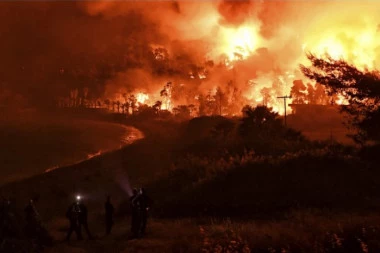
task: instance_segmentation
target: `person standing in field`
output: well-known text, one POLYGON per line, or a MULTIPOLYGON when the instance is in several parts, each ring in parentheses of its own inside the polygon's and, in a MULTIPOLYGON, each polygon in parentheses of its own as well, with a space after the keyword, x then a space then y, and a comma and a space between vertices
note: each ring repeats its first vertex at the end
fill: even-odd
POLYGON ((137 238, 138 236, 138 230, 140 222, 139 219, 139 209, 137 205, 139 203, 135 202, 135 200, 137 198, 138 194, 138 190, 135 188, 134 187, 132 194, 132 195, 130 198, 131 216, 131 228, 132 238, 137 238))
POLYGON ((105 210, 105 219, 106 231, 106 235, 109 235, 111 232, 112 227, 114 222, 113 221, 114 208, 111 202, 110 197, 111 196, 107 196, 107 199, 105 205, 104 204, 105 210))
POLYGON ((26 233, 29 237, 31 237, 36 236, 37 228, 39 221, 38 213, 34 204, 34 200, 30 198, 29 202, 24 211, 25 211, 26 228, 25 227, 26 233))
POLYGON ((83 239, 82 237, 80 228, 79 223, 79 216, 81 211, 80 209, 79 202, 80 198, 78 195, 77 200, 77 201, 70 205, 66 213, 66 217, 67 217, 70 223, 70 226, 66 237, 66 241, 69 241, 71 236, 72 232, 75 232, 78 240, 82 240, 83 239))
POLYGON ((83 226, 84 230, 85 230, 88 237, 88 239, 94 239, 92 235, 89 230, 88 223, 88 210, 85 204, 81 201, 79 204, 80 210, 79 219, 79 223, 80 231, 82 226, 83 226))
POLYGON ((147 196, 146 192, 144 188, 140 188, 140 191, 138 195, 134 198, 133 202, 136 207, 137 207, 138 211, 138 215, 139 219, 137 235, 138 237, 142 237, 145 236, 148 217, 148 213, 151 207, 152 201, 148 195, 147 196))

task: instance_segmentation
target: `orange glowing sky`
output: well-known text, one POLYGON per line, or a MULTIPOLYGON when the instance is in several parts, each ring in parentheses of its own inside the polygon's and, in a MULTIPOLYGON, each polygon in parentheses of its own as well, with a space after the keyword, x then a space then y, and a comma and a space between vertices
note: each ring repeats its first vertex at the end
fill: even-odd
MULTIPOLYGON (((239 1, 216 0, 212 1, 154 1, 132 2, 121 1, 49 2, 17 4, 0 3, 0 32, 5 35, 0 44, 3 63, 0 69, 4 78, 2 85, 28 96, 35 96, 37 101, 42 101, 47 91, 55 95, 68 94, 75 89, 83 90, 83 85, 89 87, 88 97, 100 96, 123 99, 121 94, 128 92, 141 93, 138 99, 145 102, 154 103, 161 97, 157 94, 168 81, 172 81, 174 86, 183 85, 198 94, 205 94, 219 87, 227 91, 226 84, 233 79, 243 98, 255 105, 263 101, 261 89, 268 88, 272 97, 289 95, 294 79, 302 79, 308 82, 299 71, 299 64, 309 65, 304 53, 311 52, 321 56, 326 53, 336 59, 341 57, 360 68, 379 68, 380 48, 379 26, 380 1, 287 1, 283 0, 239 1), (182 76, 172 76, 169 72, 156 76, 154 66, 143 51, 152 46, 166 48, 170 59, 179 59, 171 62, 175 70, 182 70, 182 76), (201 66, 207 60, 212 60, 215 64, 224 63, 228 68, 210 68, 207 75, 203 72, 196 73, 188 66, 201 66), (199 82, 191 81, 191 76, 201 77, 199 82), (103 69, 110 69, 110 73, 102 74, 103 69), (58 74, 66 78, 57 78, 58 74), (118 65, 123 67, 111 69, 118 65)), ((270 104, 281 112, 282 101, 274 99, 270 104)), ((173 101, 172 106, 191 102, 183 100, 173 101)))

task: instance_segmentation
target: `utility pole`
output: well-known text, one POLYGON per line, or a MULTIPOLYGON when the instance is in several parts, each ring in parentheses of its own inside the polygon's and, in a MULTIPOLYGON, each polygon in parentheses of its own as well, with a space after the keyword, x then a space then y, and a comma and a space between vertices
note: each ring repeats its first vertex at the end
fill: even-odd
POLYGON ((219 97, 219 111, 221 117, 222 115, 222 94, 220 88, 218 91, 219 95, 218 93, 219 97))
POLYGON ((287 125, 287 121, 286 106, 286 99, 289 99, 287 98, 291 99, 293 97, 289 96, 285 95, 286 96, 281 96, 276 98, 280 98, 284 100, 284 121, 286 127, 287 125))

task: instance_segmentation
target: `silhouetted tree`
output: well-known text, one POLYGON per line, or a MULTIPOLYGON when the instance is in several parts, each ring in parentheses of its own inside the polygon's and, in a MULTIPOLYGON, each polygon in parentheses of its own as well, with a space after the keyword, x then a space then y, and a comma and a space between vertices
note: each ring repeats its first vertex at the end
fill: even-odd
POLYGON ((122 96, 124 99, 124 103, 127 103, 128 99, 127 93, 123 93, 122 96))
POLYGON ((315 90, 313 86, 309 83, 307 85, 307 96, 308 104, 316 104, 315 94, 315 90))
POLYGON ((206 115, 206 105, 204 96, 201 94, 198 96, 198 100, 197 98, 199 106, 197 107, 199 108, 198 111, 199 115, 197 116, 202 116, 206 115))
POLYGON ((237 102, 241 101, 241 92, 236 85, 236 84, 234 81, 230 80, 227 84, 228 108, 230 112, 235 112, 240 110, 242 106, 237 102))
POLYGON ((193 104, 189 104, 191 105, 188 105, 189 113, 190 111, 190 116, 195 116, 196 106, 193 104))
POLYGON ((219 86, 216 91, 215 98, 216 102, 217 102, 216 104, 218 112, 216 112, 220 115, 222 115, 224 107, 227 105, 228 101, 226 95, 219 86))
POLYGON ((160 114, 159 113, 161 110, 162 102, 160 101, 156 101, 154 105, 153 104, 153 109, 154 109, 156 114, 160 114))
POLYGON ((294 82, 293 80, 293 85, 291 89, 291 94, 293 103, 296 104, 303 104, 305 103, 306 95, 305 96, 306 91, 306 87, 303 82, 302 80, 295 80, 294 82))
POLYGON ((170 82, 168 82, 160 92, 160 96, 162 97, 164 101, 166 111, 171 109, 171 101, 172 87, 172 83, 170 82))
POLYGON ((270 88, 264 87, 264 88, 260 90, 260 92, 263 98, 263 103, 262 101, 263 106, 269 107, 268 106, 271 101, 270 88))
POLYGON ((72 103, 71 102, 72 106, 73 107, 77 107, 78 105, 78 98, 79 100, 78 93, 78 89, 75 89, 70 91, 70 96, 72 103))
POLYGON ((212 93, 212 90, 209 90, 209 91, 205 97, 204 104, 204 111, 205 115, 209 115, 207 116, 214 115, 218 115, 219 113, 219 108, 215 94, 212 93))
POLYGON ((128 99, 129 104, 132 111, 131 113, 134 114, 136 110, 137 106, 137 100, 135 96, 134 95, 130 95, 128 99))
POLYGON ((268 138, 272 134, 274 134, 277 130, 282 128, 281 120, 278 113, 274 112, 269 108, 265 106, 261 106, 253 107, 246 105, 242 110, 243 116, 242 121, 240 127, 240 132, 242 136, 253 136, 263 138, 268 138))
POLYGON ((310 68, 303 65, 299 65, 301 70, 305 76, 325 86, 329 94, 341 94, 350 104, 342 106, 342 110, 352 116, 349 122, 358 130, 356 134, 352 136, 355 141, 362 144, 369 140, 379 141, 380 139, 380 81, 380 75, 379 71, 360 70, 356 67, 343 60, 335 60, 327 55, 322 59, 312 54, 308 54, 307 56, 311 63, 310 68))
POLYGON ((326 93, 326 90, 322 84, 316 83, 315 88, 315 99, 317 104, 325 105, 328 104, 329 100, 329 99, 326 93))
POLYGON ((183 119, 189 119, 190 117, 190 111, 188 106, 184 105, 180 105, 174 108, 173 109, 173 114, 177 117, 183 119))
POLYGON ((152 118, 156 116, 155 110, 154 108, 149 106, 145 104, 141 104, 139 107, 137 112, 136 113, 137 115, 141 117, 152 118))
POLYGON ((88 87, 84 87, 83 90, 83 104, 86 106, 88 96, 89 90, 89 88, 88 87))
POLYGON ((105 99, 104 102, 104 103, 107 107, 108 111, 110 108, 111 101, 109 99, 105 99))

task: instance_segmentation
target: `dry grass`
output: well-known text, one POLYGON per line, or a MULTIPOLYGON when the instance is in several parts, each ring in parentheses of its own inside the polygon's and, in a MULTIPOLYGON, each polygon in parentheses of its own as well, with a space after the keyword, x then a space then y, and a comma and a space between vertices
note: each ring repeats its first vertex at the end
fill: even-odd
MULTIPOLYGON (((118 222, 115 226, 112 234, 108 237, 100 237, 95 240, 85 240, 80 242, 73 240, 69 243, 59 242, 52 248, 45 250, 50 253, 60 252, 64 253, 69 252, 144 252, 265 252, 272 253, 277 252, 281 253, 290 252, 326 253, 331 252, 378 252, 380 244, 378 239, 380 234, 380 214, 374 213, 365 215, 324 212, 317 210, 291 212, 286 220, 274 220, 270 221, 260 220, 233 221, 229 219, 217 220, 213 218, 193 219, 164 220, 156 219, 150 220, 146 238, 135 240, 128 240, 129 232, 129 220, 125 219, 118 222)), ((52 222, 49 226, 57 241, 64 239, 65 232, 60 225, 55 227, 52 222)))

